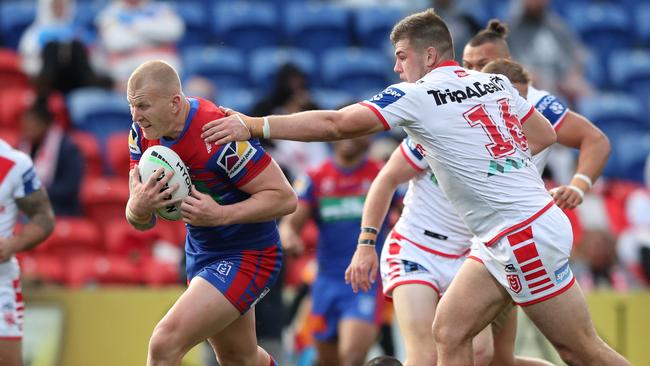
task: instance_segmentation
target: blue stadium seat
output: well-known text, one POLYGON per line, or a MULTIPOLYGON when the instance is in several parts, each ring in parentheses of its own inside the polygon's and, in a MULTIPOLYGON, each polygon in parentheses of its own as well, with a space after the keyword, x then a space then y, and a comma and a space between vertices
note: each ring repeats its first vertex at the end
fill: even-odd
POLYGON ((643 128, 646 114, 642 104, 639 98, 632 94, 618 93, 610 93, 608 94, 601 94, 590 97, 586 97, 578 101, 577 106, 577 111, 584 115, 600 128, 604 130, 639 130, 643 128))
POLYGON ((319 54, 328 49, 336 47, 342 47, 350 45, 352 36, 349 25, 349 14, 347 9, 335 5, 319 3, 306 3, 299 2, 288 4, 286 8, 286 15, 284 19, 286 27, 286 31, 291 45, 307 49, 311 51, 315 54, 319 54))
MULTIPOLYGON (((619 51, 611 56, 609 64, 610 76, 615 87, 620 90, 632 93, 644 99, 650 96, 650 52, 646 51, 619 51)), ((647 125, 650 127, 650 120, 647 125)))
POLYGON ((172 1, 168 3, 179 15, 183 20, 185 24, 185 34, 178 44, 178 47, 182 49, 189 46, 203 45, 208 44, 212 37, 211 28, 208 24, 208 13, 205 4, 199 1, 172 1))
POLYGON ((583 61, 582 65, 586 78, 590 82, 595 86, 599 88, 608 88, 610 84, 609 74, 605 72, 605 62, 593 52, 587 52, 585 59, 583 61))
POLYGON ((184 66, 183 78, 186 79, 192 76, 199 75, 209 79, 216 84, 218 89, 227 89, 233 87, 248 87, 250 84, 247 73, 247 69, 244 57, 238 49, 227 47, 197 46, 192 46, 183 50, 182 54, 184 66))
POLYGON ((36 6, 34 1, 2 1, 0 4, 0 35, 3 45, 13 49, 17 49, 21 37, 23 33, 34 20, 36 13, 36 6))
POLYGON ((346 104, 359 101, 361 99, 355 98, 354 94, 346 92, 341 90, 335 89, 329 89, 315 88, 311 90, 311 94, 313 101, 317 104, 319 108, 324 109, 335 109, 340 106, 346 104))
POLYGON ((615 50, 630 48, 634 43, 634 33, 631 26, 632 21, 623 7, 616 4, 573 4, 567 13, 567 19, 579 35, 585 44, 593 49, 600 55, 606 55, 615 50))
POLYGON ((377 7, 360 7, 355 11, 354 16, 356 28, 357 38, 361 46, 371 48, 375 48, 380 47, 383 42, 390 42, 389 37, 391 31, 394 24, 402 18, 404 14, 400 8, 384 7, 375 6, 377 7))
POLYGON ((217 104, 227 107, 246 114, 251 113, 252 109, 258 98, 255 92, 249 89, 237 88, 233 88, 227 89, 217 95, 217 104))
POLYGON ((248 51, 262 47, 279 45, 281 39, 280 22, 276 8, 271 4, 260 2, 251 3, 238 1, 218 4, 214 7, 214 13, 212 19, 214 30, 220 44, 239 48, 243 50, 248 51))
POLYGON ((612 152, 603 173, 606 176, 614 177, 643 182, 644 167, 646 160, 650 154, 650 132, 632 131, 624 131, 614 130, 617 132, 611 131, 605 131, 609 138, 612 146, 612 152))
POLYGON ((635 13, 635 27, 637 38, 640 41, 646 46, 650 46, 650 3, 645 3, 637 6, 634 11, 635 13))
POLYGON ((275 76, 280 67, 287 63, 292 63, 303 71, 310 78, 310 84, 313 85, 317 82, 317 67, 315 58, 311 53, 302 49, 278 47, 280 48, 263 48, 253 51, 251 55, 251 61, 250 74, 252 82, 255 87, 268 90, 273 87, 275 80, 275 76))
POLYGON ((323 58, 322 77, 326 87, 336 89, 340 89, 357 95, 363 92, 374 89, 378 92, 389 85, 391 81, 389 74, 391 70, 391 63, 384 53, 375 50, 352 48, 338 48, 326 52, 323 58))

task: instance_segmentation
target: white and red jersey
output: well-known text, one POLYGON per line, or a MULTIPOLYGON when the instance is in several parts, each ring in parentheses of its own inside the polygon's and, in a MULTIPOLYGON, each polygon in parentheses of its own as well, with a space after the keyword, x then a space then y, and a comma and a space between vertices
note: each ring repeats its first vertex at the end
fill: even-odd
MULTIPOLYGON (((18 216, 18 208, 15 200, 23 197, 37 190, 41 187, 41 183, 35 173, 31 159, 25 154, 14 149, 4 141, 0 139, 0 235, 4 238, 12 236, 14 227, 18 216)), ((14 258, 6 262, 0 263, 0 279, 15 278, 19 275, 19 269, 16 259, 14 258)))
MULTIPOLYGON (((558 98, 546 91, 536 89, 529 85, 527 92, 527 101, 533 105, 539 112, 547 118, 552 125, 556 132, 564 121, 564 120, 570 109, 562 103, 558 98)), ((541 175, 547 162, 550 152, 551 147, 550 146, 532 157, 533 161, 541 175)))
POLYGON ((417 246, 424 247, 432 252, 446 254, 450 256, 462 256, 467 253, 471 244, 472 235, 462 221, 454 208, 449 202, 439 187, 436 178, 425 159, 425 150, 421 145, 414 143, 411 138, 406 138, 398 147, 410 165, 421 173, 410 180, 407 192, 404 199, 404 209, 393 230, 408 239, 417 246))
POLYGON ((521 97, 508 80, 501 75, 483 73, 464 69, 452 61, 446 61, 415 83, 401 83, 393 85, 362 104, 370 108, 381 120, 387 129, 394 126, 402 126, 415 142, 421 144, 427 151, 426 158, 436 177, 442 190, 469 229, 481 241, 490 245, 507 233, 532 221, 553 205, 552 198, 545 188, 537 170, 531 160, 531 154, 521 125, 534 110, 533 106, 521 97))

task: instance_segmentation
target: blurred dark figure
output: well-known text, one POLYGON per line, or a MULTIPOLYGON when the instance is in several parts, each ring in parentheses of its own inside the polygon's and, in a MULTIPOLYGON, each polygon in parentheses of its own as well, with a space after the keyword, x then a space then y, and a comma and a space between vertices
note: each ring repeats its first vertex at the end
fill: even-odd
POLYGON ((460 62, 462 57, 464 45, 482 28, 481 23, 478 19, 479 14, 474 14, 481 5, 479 0, 431 0, 431 5, 440 16, 444 18, 447 23, 453 39, 454 49, 456 59, 460 62))
POLYGON ((22 115, 22 138, 19 148, 30 156, 34 162, 35 171, 46 189, 56 215, 61 216, 76 216, 81 215, 81 208, 79 194, 84 168, 80 152, 74 143, 61 127, 53 123, 53 116, 42 99, 40 99, 22 115))
POLYGON ((260 100, 253 108, 251 115, 256 116, 263 116, 267 115, 293 113, 308 110, 318 109, 317 105, 312 101, 309 91, 309 80, 303 71, 293 64, 287 63, 277 71, 275 84, 269 95, 260 100))
POLYGON ((23 69, 34 81, 39 95, 48 95, 53 91, 68 92, 79 87, 92 86, 111 87, 111 81, 107 78, 96 75, 90 64, 85 43, 89 37, 82 28, 74 22, 74 0, 39 0, 36 20, 26 31, 20 41, 19 49, 21 56, 23 69))
POLYGON ((402 366, 402 363, 397 359, 391 356, 378 356, 368 361, 363 365, 366 366, 402 366))
POLYGON ((592 291, 598 289, 612 289, 618 291, 627 291, 630 287, 630 279, 619 264, 616 252, 616 241, 614 237, 608 230, 598 229, 589 229, 584 231, 581 242, 578 247, 578 254, 579 262, 573 267, 576 278, 585 292, 592 291))

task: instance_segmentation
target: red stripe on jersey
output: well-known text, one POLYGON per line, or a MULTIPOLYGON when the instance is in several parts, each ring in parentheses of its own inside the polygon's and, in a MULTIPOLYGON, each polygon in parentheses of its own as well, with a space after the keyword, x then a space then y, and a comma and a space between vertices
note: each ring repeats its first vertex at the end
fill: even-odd
POLYGON ((556 132, 560 129, 560 127, 566 119, 567 116, 569 112, 569 110, 567 110, 563 116, 557 121, 553 127, 556 132))
POLYGON ((241 311, 247 307, 241 305, 241 298, 245 295, 245 291, 248 286, 250 280, 249 273, 255 273, 255 264, 257 261, 256 251, 248 250, 242 251, 242 256, 238 270, 237 268, 237 273, 230 286, 224 295, 241 311))
POLYGON ((520 121, 521 124, 523 125, 526 120, 532 115, 535 110, 535 108, 533 105, 530 110, 527 113, 520 121))
MULTIPOLYGON (((407 280, 403 281, 399 281, 394 283, 384 290, 384 293, 387 294, 391 292, 393 290, 398 286, 410 284, 418 284, 427 286, 432 288, 438 295, 439 298, 440 296, 440 290, 433 284, 429 282, 421 280, 407 280)), ((385 296, 389 299, 391 299, 391 297, 387 296, 385 296)))
POLYGON ((484 264, 483 260, 478 257, 477 257, 473 255, 468 255, 467 257, 468 259, 472 259, 482 264, 484 264))
POLYGON ((539 259, 535 261, 525 265, 521 267, 522 272, 525 273, 529 272, 538 268, 542 267, 542 263, 539 259))
POLYGON ((514 246, 530 239, 532 239, 533 235, 532 230, 532 226, 530 226, 525 229, 513 234, 509 235, 507 238, 510 244, 510 246, 514 246))
POLYGON ((542 292, 551 288, 555 285, 551 283, 551 284, 548 285, 544 287, 536 289, 531 291, 531 294, 534 294, 542 292))
POLYGON ((549 277, 547 277, 539 281, 532 283, 528 284, 528 287, 531 289, 538 287, 546 283, 551 281, 549 277))
POLYGON ((545 269, 541 269, 541 270, 534 272, 531 274, 525 275, 524 278, 526 281, 530 281, 540 277, 543 276, 547 275, 547 273, 545 269))
POLYGON ((425 170, 425 169, 420 168, 411 158, 404 149, 403 144, 400 144, 399 147, 403 155, 407 161, 416 171, 421 172, 425 170))
POLYGON ((513 252, 518 262, 519 263, 523 263, 534 258, 540 257, 534 242, 514 250, 513 252))
POLYGON ((12 160, 2 157, 0 157, 0 183, 4 180, 11 169, 15 164, 16 163, 12 160))
POLYGON ((484 245, 488 246, 488 247, 492 245, 502 237, 523 227, 526 226, 540 216, 550 208, 554 205, 554 201, 552 199, 550 202, 536 213, 527 219, 502 231, 491 239, 484 245))
POLYGON ((359 102, 359 104, 368 107, 380 120, 384 126, 385 130, 390 130, 390 126, 387 122, 382 114, 372 105, 368 103, 363 102, 359 102))
POLYGON ((247 171, 244 177, 237 182, 236 187, 239 188, 243 186, 252 180, 256 177, 270 164, 272 159, 269 154, 265 152, 263 156, 258 161, 253 164, 247 164, 246 169, 251 169, 247 171))

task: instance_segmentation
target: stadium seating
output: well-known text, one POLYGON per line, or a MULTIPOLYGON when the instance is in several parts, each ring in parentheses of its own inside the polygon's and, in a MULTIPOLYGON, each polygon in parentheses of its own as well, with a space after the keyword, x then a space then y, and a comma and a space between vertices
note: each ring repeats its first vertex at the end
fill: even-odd
POLYGON ((643 125, 646 114, 641 103, 640 99, 633 95, 621 93, 607 93, 584 98, 578 101, 577 110, 588 118, 598 126, 602 128, 615 128, 617 127, 622 129, 639 128, 643 125))
POLYGON ((99 177, 103 174, 104 170, 102 156, 100 150, 99 142, 95 136, 88 132, 78 130, 70 131, 70 136, 75 144, 76 144, 82 156, 84 163, 84 169, 85 175, 84 179, 88 178, 99 177))
POLYGON ((130 261, 127 257, 107 254, 108 255, 77 255, 72 257, 67 261, 65 277, 65 282, 69 287, 76 288, 92 284, 142 284, 141 271, 137 263, 130 261))
POLYGON ((188 1, 176 2, 172 1, 168 3, 178 14, 183 20, 185 24, 185 34, 178 44, 178 47, 182 49, 189 46, 195 46, 208 44, 211 38, 211 28, 208 24, 209 12, 206 12, 206 9, 203 3, 194 1, 188 1))
POLYGON ((643 4, 638 4, 636 8, 634 8, 635 22, 634 27, 636 34, 637 38, 641 43, 647 47, 650 47, 650 21, 648 21, 650 18, 650 3, 641 3, 643 4))
POLYGON ((122 178, 102 178, 90 178, 85 181, 82 187, 81 196, 81 200, 85 217, 87 217, 99 224, 101 224, 112 218, 124 218, 124 212, 129 193, 128 181, 122 178))
POLYGON ((218 93, 216 104, 228 107, 243 113, 250 113, 255 103, 258 99, 255 92, 249 89, 235 88, 228 89, 224 89, 223 93, 218 93))
POLYGON ((567 18, 585 44, 591 48, 600 56, 606 56, 611 52, 617 50, 630 48, 634 43, 634 33, 631 28, 632 21, 623 7, 616 4, 603 3, 601 4, 574 4, 567 10, 567 18))
POLYGON ((0 89, 0 127, 7 129, 11 129, 15 131, 20 131, 20 120, 23 113, 34 102, 34 92, 30 89, 22 87, 4 87, 0 89))
POLYGON ((284 20, 287 36, 291 45, 307 49, 317 55, 329 49, 337 47, 345 47, 351 45, 352 39, 352 35, 349 24, 349 14, 346 8, 330 4, 305 2, 297 2, 287 4, 284 20))
POLYGON ((384 43, 390 42, 389 37, 391 31, 394 24, 402 18, 404 14, 401 9, 389 7, 361 7, 355 11, 354 15, 357 38, 361 46, 369 48, 375 48, 384 43))
POLYGON ((281 34, 278 30, 280 22, 276 8, 271 4, 260 2, 252 3, 240 1, 230 2, 218 3, 214 8, 214 13, 211 22, 219 44, 232 47, 236 47, 245 51, 250 51, 257 48, 268 46, 276 46, 280 44, 281 34))
POLYGON ((281 47, 275 48, 263 48, 253 51, 251 55, 250 75, 254 86, 265 91, 271 89, 275 83, 275 76, 277 72, 284 64, 291 63, 301 69, 309 78, 312 85, 317 83, 318 72, 316 61, 313 55, 309 52, 302 49, 281 47))
POLYGON ((319 108, 324 109, 334 109, 342 105, 350 103, 356 101, 355 94, 340 90, 336 89, 328 89, 316 88, 311 90, 311 95, 313 100, 319 108))
POLYGON ((111 173, 118 178, 128 179, 129 171, 129 165, 130 153, 128 147, 128 131, 118 131, 109 135, 107 139, 107 158, 111 173))
POLYGON ((23 73, 20 64, 20 57, 18 53, 13 50, 5 48, 0 48, 0 81, 1 79, 3 88, 9 88, 13 87, 28 88, 29 86, 27 75, 23 73))
POLYGON ((247 72, 246 61, 241 51, 235 48, 225 47, 201 46, 187 47, 182 54, 184 65, 184 79, 188 79, 192 76, 199 75, 209 79, 220 89, 228 90, 233 87, 248 87, 250 84, 247 72))
POLYGON ((63 258, 67 258, 73 255, 89 253, 90 254, 100 253, 104 250, 102 238, 97 225, 86 218, 76 217, 57 217, 55 227, 53 233, 41 244, 36 249, 36 253, 46 254, 63 258))
POLYGON ((330 88, 343 90, 357 95, 368 90, 374 89, 378 92, 382 90, 390 84, 389 73, 391 69, 391 64, 385 54, 375 50, 352 48, 344 48, 340 49, 333 49, 325 53, 323 59, 322 76, 326 87, 330 88))
MULTIPOLYGON (((609 64, 609 73, 612 80, 613 84, 617 89, 631 93, 644 99, 650 96, 650 52, 646 51, 618 51, 611 56, 609 64)), ((645 119, 647 126, 650 127, 650 120, 645 119)))
POLYGON ((12 0, 0 2, 0 33, 4 46, 17 50, 20 39, 25 30, 31 25, 35 18, 36 10, 36 6, 35 1, 12 0))

